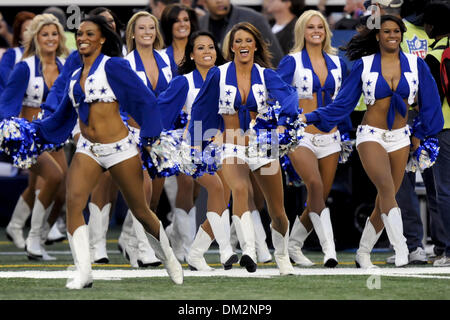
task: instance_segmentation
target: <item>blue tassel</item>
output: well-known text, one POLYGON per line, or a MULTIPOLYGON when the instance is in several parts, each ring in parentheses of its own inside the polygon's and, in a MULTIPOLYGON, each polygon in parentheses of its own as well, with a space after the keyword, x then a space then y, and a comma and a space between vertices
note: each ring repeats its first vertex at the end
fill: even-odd
POLYGON ((285 173, 286 179, 286 185, 291 186, 300 187, 302 184, 302 180, 300 176, 298 175, 291 162, 288 156, 287 155, 280 157, 280 163, 281 167, 285 173))
POLYGON ((13 117, 9 119, 5 119, 0 122, 0 151, 12 157, 14 166, 24 169, 28 168, 35 164, 39 155, 46 151, 54 151, 59 149, 65 145, 65 143, 57 145, 48 143, 37 134, 35 126, 26 119, 13 117))

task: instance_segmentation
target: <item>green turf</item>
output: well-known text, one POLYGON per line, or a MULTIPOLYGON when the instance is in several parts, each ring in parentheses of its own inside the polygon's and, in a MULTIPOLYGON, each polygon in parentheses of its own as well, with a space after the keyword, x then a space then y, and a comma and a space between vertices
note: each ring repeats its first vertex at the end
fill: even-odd
MULTIPOLYGON (((92 289, 78 290, 73 291, 65 289, 66 279, 50 279, 0 278, 0 300, 145 300, 313 300, 446 300, 450 299, 450 279, 396 277, 380 276, 380 289, 368 289, 366 283, 369 276, 321 276, 297 276, 262 278, 196 277, 185 277, 183 286, 173 285, 168 277, 142 278, 125 278, 121 280, 96 280, 92 289)), ((58 260, 46 262, 38 261, 29 261, 25 255, 2 255, 0 257, 0 271, 47 270, 64 270, 73 263, 71 255, 57 255, 58 260)), ((132 269, 127 262, 117 251, 117 230, 111 230, 108 234, 108 247, 110 260, 110 265, 102 266, 94 265, 94 270, 99 268, 108 269, 132 269)), ((338 252, 339 268, 353 268, 354 253, 338 252)), ((19 251, 4 238, 4 229, 0 229, 0 252, 15 252, 19 251)), ((383 263, 392 252, 373 253, 373 259, 382 267, 389 267, 383 263)), ((69 247, 66 241, 46 247, 50 251, 68 251, 69 247)), ((313 268, 321 269, 322 254, 318 252, 305 252, 318 265, 313 268)), ((212 266, 220 268, 218 254, 207 254, 206 259, 212 266)), ((275 267, 274 262, 266 265, 259 265, 258 268, 275 267)), ((429 263, 427 267, 433 268, 429 263)))

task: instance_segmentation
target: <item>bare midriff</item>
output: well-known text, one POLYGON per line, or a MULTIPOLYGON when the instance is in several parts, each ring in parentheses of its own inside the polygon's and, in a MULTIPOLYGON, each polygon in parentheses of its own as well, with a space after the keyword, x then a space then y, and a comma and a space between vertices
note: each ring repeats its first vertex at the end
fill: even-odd
POLYGON ((82 135, 91 142, 104 144, 116 142, 128 136, 128 130, 123 121, 119 112, 119 104, 116 102, 95 102, 90 105, 90 109, 88 121, 89 124, 87 125, 80 121, 80 130, 82 135))
MULTIPOLYGON (((377 99, 373 105, 367 106, 367 110, 364 115, 361 124, 368 125, 382 129, 388 129, 387 120, 386 122, 388 112, 390 107, 391 97, 385 97, 387 98, 377 99)), ((395 117, 393 124, 392 129, 396 129, 403 128, 407 123, 408 118, 408 114, 406 111, 406 116, 402 117, 397 111, 395 117)), ((407 100, 404 100, 406 106, 406 110, 409 110, 409 106, 407 100)))

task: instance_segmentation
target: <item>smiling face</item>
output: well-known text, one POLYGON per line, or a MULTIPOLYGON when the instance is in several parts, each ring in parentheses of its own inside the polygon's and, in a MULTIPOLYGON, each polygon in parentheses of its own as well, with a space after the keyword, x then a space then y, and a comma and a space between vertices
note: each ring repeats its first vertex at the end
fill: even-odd
POLYGON ((37 42, 39 46, 42 53, 51 53, 55 52, 58 48, 60 39, 60 36, 56 25, 53 24, 49 24, 42 27, 40 31, 38 32, 37 37, 37 42))
POLYGON ((142 16, 144 17, 139 17, 136 21, 134 29, 134 34, 136 46, 140 46, 145 47, 153 46, 156 36, 156 26, 154 21, 151 17, 147 16, 142 16))
POLYGON ((102 45, 106 39, 102 35, 101 31, 98 25, 90 21, 85 21, 81 23, 76 35, 76 40, 77 48, 80 54, 85 56, 89 56, 93 54, 99 54, 101 51, 102 45))
POLYGON ((191 59, 192 57, 198 69, 202 68, 209 69, 214 66, 217 56, 217 52, 216 52, 213 40, 207 36, 198 36, 194 42, 193 51, 191 54, 191 59))
POLYGON ((256 43, 254 36, 250 33, 244 30, 237 30, 234 36, 231 49, 234 54, 234 58, 235 62, 246 63, 253 63, 255 51, 257 50, 256 43))
POLYGON ((383 23, 377 36, 377 40, 379 41, 380 49, 384 50, 388 52, 394 52, 398 50, 402 39, 402 33, 399 25, 393 21, 388 20, 383 23))
POLYGON ((324 42, 326 37, 326 33, 325 26, 322 20, 319 16, 312 16, 306 24, 305 33, 305 44, 315 46, 320 45, 324 42))
POLYGON ((191 26, 189 16, 187 12, 185 11, 180 11, 177 18, 176 22, 173 24, 172 29, 173 39, 185 39, 190 36, 189 35, 191 30, 191 26))

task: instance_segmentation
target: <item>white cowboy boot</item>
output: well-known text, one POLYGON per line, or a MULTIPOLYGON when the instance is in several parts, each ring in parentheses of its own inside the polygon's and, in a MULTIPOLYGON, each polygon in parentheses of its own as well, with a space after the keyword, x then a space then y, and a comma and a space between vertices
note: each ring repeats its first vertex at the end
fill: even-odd
POLYGON ((181 265, 175 256, 165 232, 160 221, 159 237, 159 241, 155 237, 148 233, 146 233, 150 244, 155 252, 157 258, 162 261, 167 272, 170 277, 175 284, 183 284, 183 270, 181 265))
POLYGON ((402 221, 400 208, 394 207, 389 211, 388 215, 382 213, 381 217, 385 226, 388 237, 390 242, 393 246, 395 253, 395 265, 398 267, 403 266, 408 264, 409 260, 409 251, 407 247, 406 240, 403 234, 403 225, 402 221))
POLYGON ((6 235, 9 240, 13 242, 16 247, 20 249, 25 249, 25 240, 23 236, 23 229, 27 220, 31 213, 31 209, 30 208, 22 196, 20 196, 17 202, 12 215, 9 223, 6 228, 6 235))
POLYGON ((42 239, 41 238, 44 227, 44 223, 46 223, 49 215, 52 209, 54 202, 51 203, 47 209, 45 209, 40 200, 36 197, 32 213, 31 222, 31 226, 26 242, 25 250, 29 259, 32 260, 38 260, 43 258, 42 246, 41 243, 42 239))
POLYGON ((321 212, 320 216, 314 212, 310 212, 309 216, 314 227, 314 229, 319 239, 324 255, 324 266, 331 268, 335 267, 338 263, 335 248, 333 231, 330 218, 330 213, 329 208, 325 207, 321 212))
POLYGON ((91 202, 88 204, 90 215, 88 225, 89 229, 90 243, 91 261, 92 263, 105 264, 109 263, 109 259, 107 254, 106 241, 106 235, 108 230, 109 222, 109 216, 111 208, 111 203, 108 203, 101 209, 95 204, 91 202))
POLYGON ((236 232, 235 226, 233 220, 231 221, 230 230, 230 244, 233 251, 236 251, 238 243, 239 243, 236 232))
POLYGON ((252 216, 255 233, 255 243, 258 262, 267 263, 272 261, 272 256, 268 248, 266 241, 266 234, 262 222, 259 211, 254 209, 251 214, 252 216))
POLYGON ((272 241, 274 246, 274 257, 281 275, 290 275, 295 273, 294 269, 290 261, 289 256, 288 248, 289 238, 289 223, 287 229, 287 230, 284 236, 276 230, 272 228, 272 225, 270 225, 272 237, 272 241))
POLYGON ((190 247, 195 237, 196 231, 196 209, 194 206, 188 213, 180 208, 176 208, 172 211, 174 211, 172 224, 167 227, 167 234, 170 240, 171 245, 178 260, 181 262, 185 261, 187 255, 190 247))
POLYGON ((186 262, 188 263, 190 270, 197 271, 213 271, 214 269, 209 266, 206 261, 204 257, 205 252, 208 250, 213 240, 203 229, 201 226, 200 226, 196 236, 192 244, 188 254, 186 258, 186 262))
POLYGON ((118 239, 118 248, 121 253, 125 259, 129 261, 130 265, 134 268, 138 268, 139 266, 137 261, 138 257, 138 242, 135 233, 133 225, 132 213, 129 209, 122 225, 122 229, 118 239))
POLYGON ((45 243, 46 245, 50 245, 56 242, 60 242, 66 239, 66 235, 62 233, 61 232, 58 226, 60 219, 58 219, 53 225, 50 230, 47 236, 46 242, 45 243))
POLYGON ((246 268, 248 272, 255 272, 257 267, 256 260, 255 238, 255 234, 253 224, 253 220, 250 211, 246 211, 240 218, 234 214, 232 217, 236 229, 236 233, 242 250, 242 255, 240 261, 240 265, 246 268))
POLYGON ((300 266, 307 267, 313 266, 315 264, 303 254, 302 249, 304 242, 309 235, 312 231, 312 229, 308 232, 301 222, 299 216, 296 216, 295 221, 290 234, 289 239, 289 245, 288 247, 290 259, 295 263, 300 266))
POLYGON ((359 247, 356 253, 355 262, 357 268, 368 269, 378 268, 378 266, 373 265, 370 258, 370 254, 374 246, 378 240, 382 233, 383 229, 377 234, 369 218, 367 218, 366 222, 365 227, 361 236, 359 247))
POLYGON ((66 284, 66 288, 71 289, 79 289, 88 288, 92 287, 93 281, 91 263, 90 259, 89 236, 89 231, 87 225, 82 225, 75 230, 72 236, 68 233, 68 237, 71 250, 76 268, 76 273, 74 278, 68 279, 66 284))
POLYGON ((138 253, 137 262, 139 267, 145 268, 149 266, 155 267, 160 265, 161 261, 155 256, 155 252, 151 247, 148 241, 144 228, 141 223, 137 220, 135 216, 131 214, 133 221, 133 226, 135 233, 137 241, 138 249, 138 253))
POLYGON ((227 208, 220 217, 217 213, 211 211, 206 213, 207 218, 211 226, 215 239, 219 246, 220 260, 225 270, 228 270, 232 268, 233 263, 237 263, 239 260, 237 254, 233 252, 230 241, 230 224, 229 211, 227 208))
MULTIPOLYGON (((45 248, 45 244, 49 233, 51 228, 50 225, 47 220, 50 213, 50 211, 46 210, 46 215, 44 223, 41 232, 41 246, 42 256, 42 260, 47 261, 51 261, 58 260, 54 257, 49 254, 48 253, 45 248), (48 216, 47 214, 48 211, 48 216)), ((53 207, 53 204, 50 206, 53 207)))

